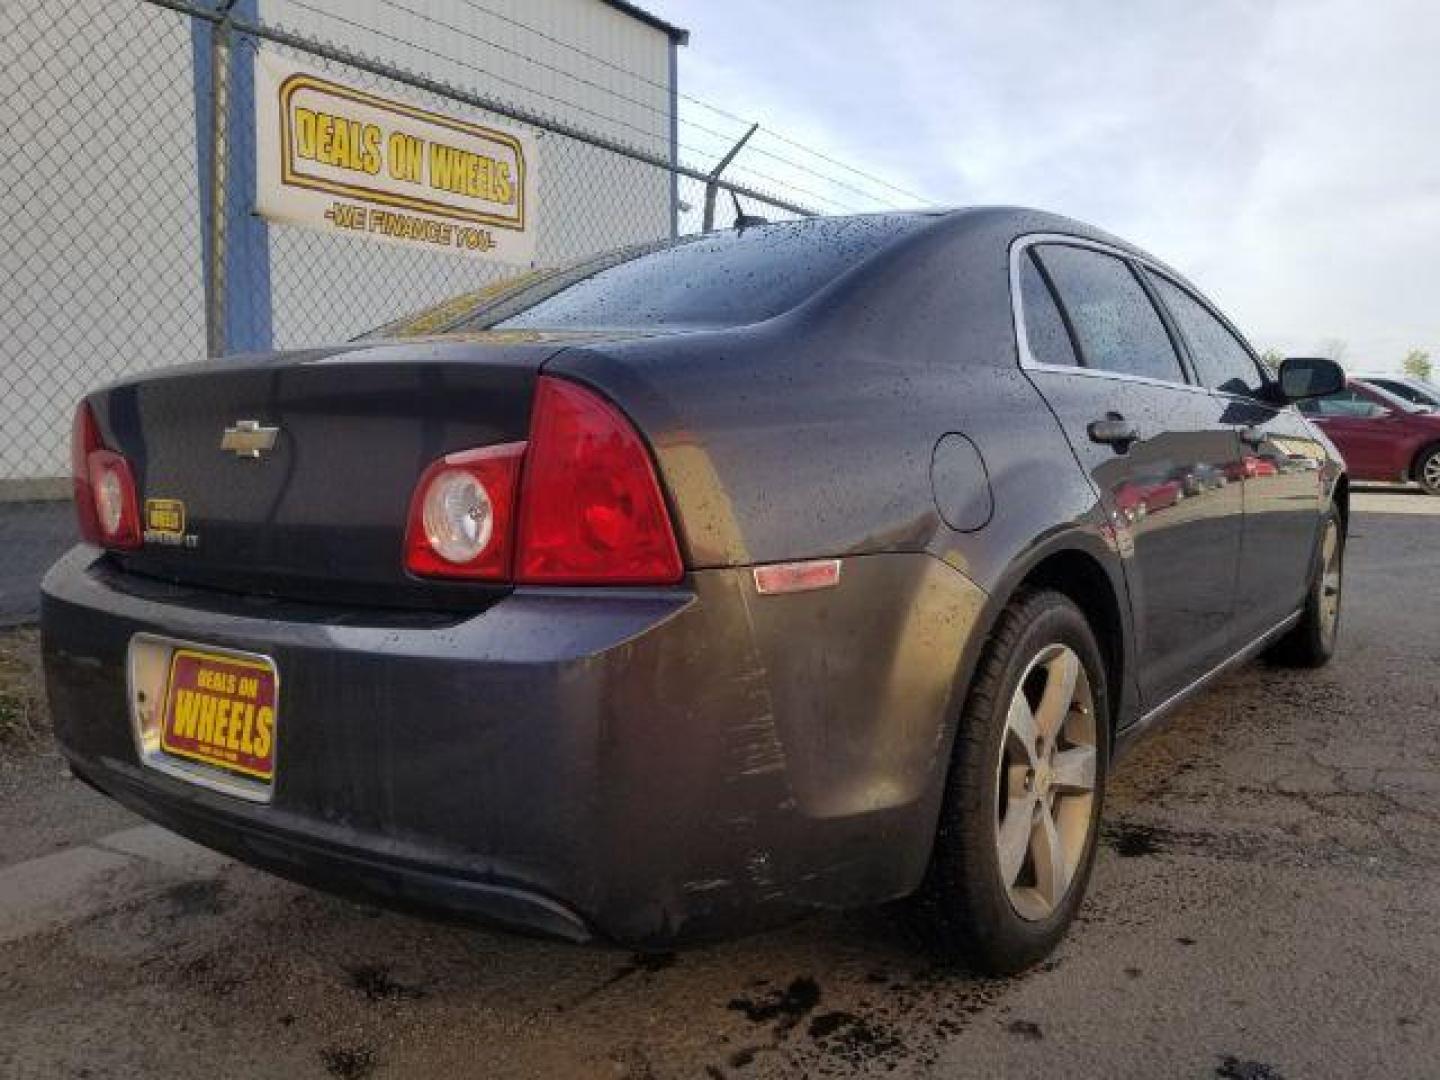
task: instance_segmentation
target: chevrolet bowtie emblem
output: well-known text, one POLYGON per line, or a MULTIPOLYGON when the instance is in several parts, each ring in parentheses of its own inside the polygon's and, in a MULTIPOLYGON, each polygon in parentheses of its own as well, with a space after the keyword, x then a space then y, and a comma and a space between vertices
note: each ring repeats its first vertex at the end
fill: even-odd
POLYGON ((220 445, 220 449, 234 452, 238 458, 259 458, 262 452, 270 450, 274 447, 279 430, 276 426, 262 426, 257 420, 239 420, 232 426, 225 429, 220 445))

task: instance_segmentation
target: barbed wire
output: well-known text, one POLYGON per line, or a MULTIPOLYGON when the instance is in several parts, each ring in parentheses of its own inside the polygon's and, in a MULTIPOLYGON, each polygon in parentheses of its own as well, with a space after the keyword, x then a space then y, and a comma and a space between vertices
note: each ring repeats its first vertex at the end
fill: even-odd
MULTIPOLYGON (((460 0, 466 7, 520 29, 636 81, 670 93, 669 84, 652 79, 524 22, 472 0, 460 0)), ((758 134, 774 139, 905 197, 929 206, 939 205, 933 200, 874 175, 778 132, 763 127, 758 134)), ((748 126, 752 122, 734 112, 676 88, 674 92, 676 97, 736 123, 748 126)), ((391 0, 380 0, 386 5, 400 7, 391 0)), ((754 148, 754 152, 762 154, 761 148, 754 148)), ((690 120, 692 126, 701 126, 690 120)), ((733 142, 734 136, 725 136, 733 142)))
MULTIPOLYGON (((572 81, 670 122, 670 110, 617 90, 395 0, 379 0, 384 6, 520 61, 572 81)), ((374 35, 465 66, 515 88, 637 132, 649 138, 668 139, 669 134, 641 128, 628 121, 535 88, 464 60, 436 52, 380 29, 314 5, 306 0, 285 0, 292 5, 374 35)), ((746 153, 772 161, 889 210, 900 204, 786 156, 752 144, 746 147, 746 153)), ((669 93, 669 86, 634 72, 544 32, 467 0, 468 6, 523 29, 647 85, 669 93)), ((758 133, 774 137, 852 173, 930 205, 930 201, 762 127, 758 133)), ((677 125, 722 141, 721 153, 736 141, 737 133, 721 131, 690 119, 677 118, 677 125)), ((815 191, 796 187, 798 191, 849 213, 861 208, 815 191)), ((751 167, 748 163, 738 162, 733 166, 768 183, 791 183, 751 167)), ((677 97, 702 105, 738 122, 749 124, 735 114, 711 106, 689 95, 677 93, 677 97)), ((685 143, 678 145, 688 153, 705 159, 716 153, 685 143)))
MULTIPOLYGON (((548 93, 506 77, 472 62, 425 46, 378 28, 316 6, 306 0, 285 0, 291 5, 390 42, 474 72, 522 92, 639 134, 650 139, 669 143, 669 133, 650 131, 623 119, 591 108, 569 99, 548 93)), ((825 204, 831 208, 849 213, 861 212, 862 208, 747 166, 738 167, 767 183, 790 189, 798 194, 825 204)), ((687 144, 677 143, 677 148, 703 159, 709 156, 708 152, 687 144)), ((703 171, 704 166, 691 166, 703 171)))

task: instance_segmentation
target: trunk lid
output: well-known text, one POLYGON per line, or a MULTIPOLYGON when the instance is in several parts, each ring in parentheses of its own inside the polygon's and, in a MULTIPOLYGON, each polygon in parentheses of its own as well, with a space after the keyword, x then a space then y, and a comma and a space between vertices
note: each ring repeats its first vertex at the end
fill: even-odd
POLYGON ((504 586, 426 582, 406 574, 402 550, 407 511, 415 485, 427 465, 449 452, 526 439, 535 379, 544 361, 581 335, 491 333, 446 340, 358 343, 336 348, 219 360, 170 369, 102 390, 89 398, 107 445, 127 456, 135 472, 146 535, 141 549, 114 555, 125 569, 178 582, 254 594, 375 606, 481 606, 505 594, 504 586), (221 447, 226 429, 240 430, 238 449, 259 443, 258 457, 221 447))

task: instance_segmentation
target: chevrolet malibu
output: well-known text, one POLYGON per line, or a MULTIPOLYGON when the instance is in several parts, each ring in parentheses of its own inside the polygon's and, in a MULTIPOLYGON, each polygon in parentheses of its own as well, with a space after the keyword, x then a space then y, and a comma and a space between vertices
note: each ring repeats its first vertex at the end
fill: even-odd
POLYGON ((1077 913, 1092 868, 1107 776, 1122 749, 1220 672, 1263 651, 1279 663, 1322 665, 1336 647, 1349 493, 1343 462, 1292 402, 1338 391, 1344 376, 1329 360, 1291 360, 1272 380, 1236 329, 1183 276, 1123 241, 1064 218, 1012 208, 767 223, 636 247, 455 299, 342 346, 177 366, 90 394, 74 417, 74 485, 83 539, 44 580, 44 655, 56 732, 76 775, 143 815, 236 858, 305 883, 561 937, 657 948, 763 926, 809 910, 892 904, 928 949, 996 973, 1018 970, 1048 953, 1077 913), (1235 478, 1178 491, 1185 474, 1235 478))

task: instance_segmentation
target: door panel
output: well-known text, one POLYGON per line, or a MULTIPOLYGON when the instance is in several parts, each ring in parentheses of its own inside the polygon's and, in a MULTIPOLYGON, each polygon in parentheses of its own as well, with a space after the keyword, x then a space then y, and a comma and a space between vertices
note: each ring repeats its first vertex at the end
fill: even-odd
POLYGON ((1314 548, 1319 536, 1323 468, 1327 452, 1292 408, 1277 408, 1250 400, 1230 399, 1224 418, 1253 441, 1242 442, 1244 527, 1237 593, 1236 632, 1246 640, 1257 637, 1300 608, 1310 579, 1314 548))
POLYGON ((1264 372, 1239 334, 1190 288, 1157 271, 1148 270, 1147 277, 1177 327, 1193 367, 1221 413, 1218 422, 1235 430, 1240 454, 1228 475, 1242 493, 1244 516, 1241 551, 1236 570, 1235 614, 1230 633, 1230 648, 1237 651, 1294 612, 1301 602, 1309 579, 1313 546, 1318 535, 1319 480, 1325 452, 1295 411, 1262 403, 1269 390, 1264 372))
POLYGON ((1240 456, 1238 438, 1224 416, 1225 404, 1209 393, 1087 373, 1035 369, 1029 373, 1058 416, 1083 467, 1088 471, 1114 528, 1124 562, 1135 622, 1139 683, 1144 708, 1155 707, 1235 651, 1231 622, 1242 531, 1242 484, 1231 480, 1240 456), (1113 414, 1137 426, 1140 437, 1122 454, 1116 446, 1092 441, 1088 425, 1113 414))
POLYGON ((1393 463, 1395 441, 1393 432, 1386 429, 1384 418, 1333 416, 1320 415, 1311 417, 1339 449, 1352 476, 1359 479, 1378 480, 1398 480, 1398 472, 1393 463))

